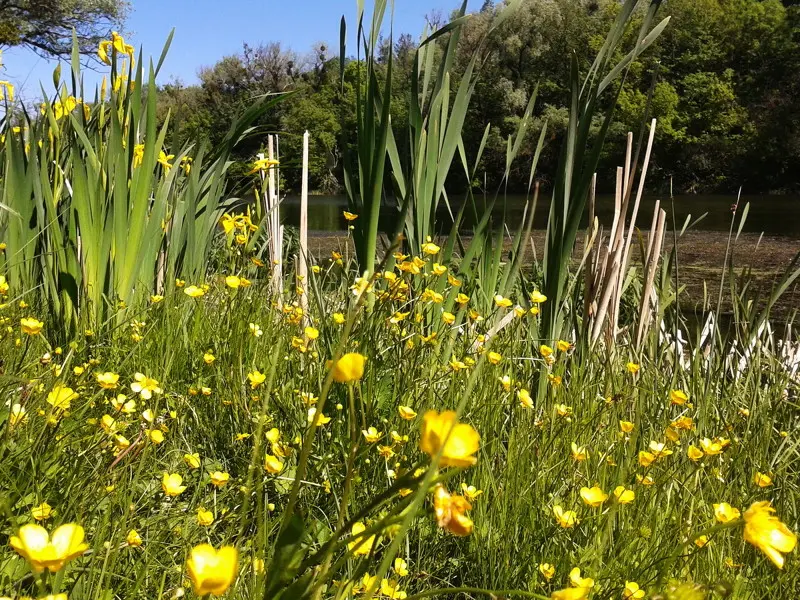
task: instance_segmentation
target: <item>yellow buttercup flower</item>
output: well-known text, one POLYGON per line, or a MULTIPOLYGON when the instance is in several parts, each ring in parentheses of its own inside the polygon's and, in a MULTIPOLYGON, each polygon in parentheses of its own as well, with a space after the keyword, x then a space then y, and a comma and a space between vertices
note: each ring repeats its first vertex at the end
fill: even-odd
POLYGON ((771 477, 768 475, 760 472, 756 472, 754 479, 754 483, 759 487, 763 488, 771 486, 773 482, 771 477))
POLYGON ((366 359, 364 355, 357 353, 347 353, 340 357, 338 361, 334 364, 329 361, 329 368, 332 368, 333 380, 339 383, 348 383, 360 380, 363 376, 366 359))
POLYGON ((164 471, 162 481, 162 488, 165 494, 170 497, 175 497, 179 495, 188 488, 181 483, 183 482, 182 477, 178 474, 170 474, 164 471))
POLYGON ((641 589, 637 582, 630 581, 626 581, 624 590, 623 591, 623 599, 626 600, 630 599, 635 600, 641 599, 645 597, 645 591, 641 589))
POLYGON ((375 427, 370 427, 366 430, 362 430, 362 433, 365 439, 368 443, 374 443, 380 440, 383 434, 383 433, 378 431, 375 427))
POLYGON ((52 514, 52 508, 46 501, 31 509, 31 514, 36 521, 48 520, 52 514))
POLYGON ((572 344, 570 342, 563 340, 558 340, 556 344, 557 349, 562 352, 566 352, 570 350, 572 348, 572 344))
POLYGON ((202 297, 205 293, 204 289, 195 285, 191 285, 184 288, 183 292, 188 296, 193 298, 197 298, 202 297))
POLYGON ((394 560, 393 570, 396 575, 400 577, 404 577, 408 575, 408 565, 406 561, 402 558, 399 557, 394 560))
POLYGON ((260 385, 266 380, 266 375, 256 369, 248 373, 247 378, 250 383, 251 389, 256 389, 260 385))
POLYGON ((462 483, 461 486, 464 495, 468 500, 473 501, 479 496, 484 492, 478 489, 474 486, 465 484, 467 483, 462 483))
POLYGON ((346 221, 353 221, 357 219, 358 215, 347 211, 343 211, 343 215, 346 221))
POLYGON ((128 533, 126 537, 126 542, 129 546, 134 547, 138 547, 142 545, 143 541, 139 533, 135 529, 131 529, 128 533))
POLYGON ((687 402, 689 398, 687 394, 681 390, 671 390, 669 395, 672 404, 679 405, 683 405, 687 402))
POLYGON ((351 552, 356 555, 367 555, 371 552, 376 540, 375 535, 365 536, 359 535, 368 528, 361 522, 357 522, 353 524, 351 531, 352 535, 352 541, 348 542, 348 547, 351 552))
POLYGON ((584 588, 589 589, 593 588, 595 583, 592 578, 586 578, 582 577, 580 568, 576 567, 570 571, 569 577, 571 585, 577 588, 584 588))
POLYGON ((578 446, 575 442, 571 442, 571 452, 572 458, 576 461, 580 462, 585 461, 589 457, 589 453, 587 449, 583 446, 578 446))
POLYGON ((529 297, 531 302, 535 304, 539 304, 543 303, 548 299, 545 295, 541 293, 537 290, 534 290, 529 297))
POLYGON ((778 568, 782 569, 784 564, 784 554, 792 551, 797 543, 797 536, 772 513, 776 512, 769 501, 760 501, 752 504, 744 514, 745 525, 744 530, 744 539, 761 550, 778 568))
POLYGON ((238 571, 238 551, 232 546, 223 546, 218 550, 207 544, 200 544, 192 549, 186 563, 188 575, 192 583, 194 591, 197 596, 203 596, 209 594, 220 597, 227 590, 236 578, 238 571))
POLYGON ((226 472, 216 471, 212 473, 211 472, 210 477, 211 483, 216 487, 222 487, 228 483, 230 479, 230 475, 226 472))
POLYGON ((697 461, 703 458, 704 452, 695 446, 694 445, 690 445, 687 450, 687 456, 693 461, 697 461))
POLYGON ((214 521, 214 516, 212 512, 207 510, 203 507, 199 507, 196 512, 198 524, 205 527, 210 526, 214 521))
POLYGON ((541 355, 546 359, 552 356, 554 352, 553 348, 547 345, 542 345, 541 344, 539 350, 541 355))
POLYGON ((44 323, 32 317, 29 317, 20 319, 20 324, 22 332, 28 335, 33 336, 38 335, 41 331, 44 325, 44 323))
POLYGON ((139 394, 143 399, 148 400, 152 398, 153 394, 161 394, 162 390, 159 386, 159 382, 141 373, 134 373, 134 381, 130 386, 131 390, 135 393, 139 394))
POLYGON ((471 504, 462 496, 458 495, 452 495, 441 485, 437 485, 434 494, 433 504, 438 526, 458 536, 465 536, 470 534, 473 529, 473 522, 465 513, 472 508, 471 504))
POLYGON ((553 505, 553 512, 558 523, 563 528, 572 528, 578 523, 577 512, 570 510, 565 510, 559 505, 553 505))
POLYGON ((624 433, 630 433, 633 431, 634 427, 634 423, 628 421, 620 420, 619 423, 620 430, 624 433))
POLYGON ((499 308, 508 308, 512 306, 512 302, 510 299, 506 298, 499 294, 494 295, 494 301, 495 305, 499 308))
POLYGON ((101 388, 106 389, 116 389, 118 385, 119 375, 115 373, 111 372, 104 372, 102 373, 97 373, 95 377, 98 384, 101 388))
POLYGON ((264 464, 265 470, 269 473, 274 475, 279 474, 283 470, 284 464, 280 459, 273 455, 266 455, 264 464))
POLYGON ((37 573, 41 573, 46 569, 54 573, 62 569, 66 563, 81 555, 88 549, 88 545, 84 541, 84 529, 80 526, 73 523, 62 525, 53 531, 52 536, 41 526, 33 524, 22 525, 17 535, 11 537, 9 541, 13 549, 29 562, 33 570, 37 573))
POLYGON ((721 523, 728 523, 733 521, 739 519, 741 515, 740 511, 726 502, 713 504, 715 519, 721 523))
POLYGON ((573 587, 555 591, 551 595, 551 600, 587 600, 591 591, 591 588, 573 587))
POLYGON ((441 451, 440 466, 468 467, 475 464, 478 458, 473 455, 479 450, 480 436, 476 430, 468 424, 459 423, 455 411, 445 411, 441 413, 433 410, 425 412, 421 431, 420 449, 432 457, 441 451))
POLYGON ((593 488, 582 487, 580 491, 580 495, 583 501, 588 505, 595 508, 600 507, 608 499, 608 495, 600 488, 597 486, 591 487, 593 488))
POLYGON ((72 401, 78 397, 78 395, 72 388, 58 384, 57 383, 47 397, 47 401, 55 409, 61 411, 65 411, 69 409, 72 401))
POLYGON ((640 365, 636 363, 632 362, 627 362, 626 367, 627 371, 631 374, 636 374, 640 369, 640 365))
POLYGON ((410 407, 402 405, 398 407, 398 412, 401 418, 405 420, 413 420, 418 414, 410 407))
POLYGON ((241 286, 242 280, 237 276, 233 275, 225 276, 225 283, 229 288, 233 289, 237 289, 241 286))
POLYGON ((555 573, 555 568, 553 564, 547 563, 540 563, 538 567, 539 572, 541 573, 544 578, 548 581, 553 577, 555 573))
POLYGON ((632 503, 635 499, 635 491, 631 489, 627 489, 621 485, 614 489, 613 493, 616 498, 618 503, 623 504, 627 504, 632 503))
POLYGON ((521 405, 526 408, 532 409, 534 405, 533 401, 528 390, 524 389, 517 390, 517 397, 521 405))

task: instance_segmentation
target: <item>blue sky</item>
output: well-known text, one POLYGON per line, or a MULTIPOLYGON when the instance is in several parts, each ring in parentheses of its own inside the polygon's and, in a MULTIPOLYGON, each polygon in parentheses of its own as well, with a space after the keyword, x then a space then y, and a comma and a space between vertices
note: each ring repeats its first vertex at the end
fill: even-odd
MULTIPOLYGON (((221 57, 239 52, 244 42, 255 45, 261 42, 278 41, 297 52, 306 53, 315 42, 327 42, 334 52, 338 51, 339 21, 344 14, 351 32, 355 26, 356 0, 291 0, 279 2, 274 0, 131 0, 132 10, 125 30, 132 34, 128 41, 138 47, 143 44, 146 54, 158 56, 170 30, 175 27, 176 31, 170 51, 159 78, 160 83, 176 77, 187 84, 196 82, 199 68, 213 64, 221 57)), ((2 78, 15 84, 19 96, 28 101, 41 96, 39 81, 43 81, 48 95, 52 90, 52 72, 56 62, 43 60, 31 52, 14 48, 4 51, 2 78)), ((432 11, 440 11, 446 16, 459 5, 460 0, 395 0, 394 24, 395 32, 410 33, 416 38, 422 30, 425 15, 432 11)), ((86 83, 92 87, 99 79, 98 74, 86 73, 86 83)), ((479 10, 482 0, 469 0, 469 10, 479 10)), ((371 6, 371 0, 365 0, 365 6, 371 6)))

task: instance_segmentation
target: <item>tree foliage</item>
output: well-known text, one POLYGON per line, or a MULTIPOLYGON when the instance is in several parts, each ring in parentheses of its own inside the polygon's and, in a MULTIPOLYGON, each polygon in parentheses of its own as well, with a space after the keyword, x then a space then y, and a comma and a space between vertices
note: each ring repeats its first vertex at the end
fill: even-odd
POLYGON ((99 42, 107 37, 111 29, 121 27, 129 8, 129 3, 125 0, 0 0, 0 45, 5 47, 18 46, 26 47, 43 56, 65 56, 71 54, 73 29, 77 37, 80 51, 87 54, 96 52, 99 42))
MULTIPOLYGON (((609 140, 599 168, 600 185, 612 182, 627 130, 638 131, 649 101, 649 114, 659 120, 649 182, 653 187, 673 184, 675 191, 734 191, 741 185, 753 192, 798 189, 797 166, 800 162, 800 41, 800 6, 778 0, 667 0, 662 11, 673 18, 658 42, 638 61, 633 63, 623 82, 609 140)), ((475 155, 488 122, 492 127, 481 163, 485 179, 461 184, 496 184, 504 169, 508 134, 514 131, 534 88, 538 85, 536 124, 548 120, 549 141, 542 155, 539 172, 546 182, 557 161, 558 141, 566 126, 570 58, 574 55, 582 72, 587 70, 620 6, 615 0, 524 0, 517 15, 490 38, 463 135, 467 157, 475 155)), ((167 96, 172 108, 183 105, 187 116, 180 126, 215 140, 225 132, 232 117, 257 96, 291 90, 297 95, 259 123, 261 130, 281 132, 282 173, 291 188, 299 186, 300 141, 305 129, 311 132, 310 174, 313 191, 334 192, 341 188, 340 129, 352 121, 357 62, 351 56, 343 88, 338 75, 338 60, 321 44, 304 56, 272 44, 245 47, 241 54, 225 57, 201 73, 199 86, 173 88, 167 96)), ((380 59, 383 63, 393 53, 392 119, 401 154, 407 137, 406 97, 409 92, 416 40, 406 33, 384 43, 380 59)), ((463 70, 476 41, 484 35, 500 2, 486 1, 464 26, 455 71, 463 70)), ((532 157, 540 127, 530 129, 508 189, 525 189, 529 183, 525 157, 532 157)), ((259 150, 257 140, 240 154, 248 159, 259 150)), ((463 180, 463 169, 454 169, 452 176, 463 180)))

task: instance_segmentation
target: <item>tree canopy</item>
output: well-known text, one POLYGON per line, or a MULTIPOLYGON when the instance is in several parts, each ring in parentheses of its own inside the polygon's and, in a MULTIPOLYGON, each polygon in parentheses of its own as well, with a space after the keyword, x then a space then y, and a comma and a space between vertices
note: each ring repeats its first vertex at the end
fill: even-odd
POLYGON ((72 53, 73 29, 77 35, 80 51, 87 54, 96 52, 99 42, 108 36, 111 29, 120 27, 124 21, 129 7, 127 0, 0 0, 0 47, 24 46, 43 56, 64 56, 72 53))
MULTIPOLYGON (((609 141, 599 171, 600 182, 613 181, 614 168, 622 158, 625 131, 638 131, 649 99, 649 113, 659 120, 649 182, 653 187, 673 184, 676 191, 734 191, 741 185, 751 192, 796 190, 800 184, 796 175, 800 159, 800 38, 800 6, 778 0, 666 0, 661 13, 673 18, 656 44, 631 66, 622 86, 609 141)), ((490 184, 504 171, 507 136, 514 130, 536 85, 539 93, 535 114, 539 127, 547 119, 551 138, 543 154, 539 171, 545 183, 556 162, 560 136, 566 127, 570 56, 575 56, 583 74, 588 68, 620 6, 615 0, 523 0, 519 13, 490 38, 463 137, 467 154, 475 154, 487 123, 493 125, 481 165, 490 184)), ((311 132, 311 181, 314 191, 336 192, 341 186, 339 134, 351 116, 358 62, 349 57, 342 90, 338 60, 321 44, 304 56, 270 43, 245 47, 240 54, 226 57, 201 72, 199 86, 171 86, 167 107, 180 111, 186 118, 175 121, 184 134, 202 134, 212 142, 221 138, 234 115, 258 94, 292 91, 295 95, 260 123, 261 130, 282 132, 282 160, 289 168, 300 158, 299 141, 305 128, 311 132)), ((392 119, 399 145, 403 146, 406 108, 416 40, 406 33, 384 43, 383 60, 393 53, 392 119)), ((464 69, 477 42, 488 28, 498 4, 487 0, 464 27, 455 69, 464 69)), ((529 167, 521 160, 508 189, 527 187, 529 167)), ((533 154, 540 127, 530 128, 522 156, 533 154)), ((290 187, 298 187, 299 168, 282 170, 290 187)), ((255 146, 242 148, 242 159, 248 159, 259 149, 255 146)))

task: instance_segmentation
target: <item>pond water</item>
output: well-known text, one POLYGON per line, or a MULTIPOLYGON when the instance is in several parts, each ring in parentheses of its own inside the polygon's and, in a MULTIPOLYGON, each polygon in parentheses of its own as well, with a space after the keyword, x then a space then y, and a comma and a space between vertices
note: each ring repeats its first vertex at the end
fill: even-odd
MULTIPOLYGON (((651 195, 643 197, 636 225, 643 229, 650 229, 655 201, 661 199, 661 205, 667 212, 667 228, 672 229, 675 222, 680 229, 689 215, 695 219, 706 213, 706 217, 695 226, 694 230, 713 231, 729 231, 732 205, 736 200, 735 195, 686 195, 673 197, 651 195)), ((736 225, 746 202, 750 203, 749 214, 742 231, 800 238, 800 195, 754 195, 741 197, 736 225)), ((309 232, 334 232, 346 230, 347 226, 341 212, 348 206, 344 195, 319 196, 309 196, 309 232)), ((526 198, 521 195, 508 195, 504 203, 498 199, 493 212, 498 219, 505 213, 507 223, 515 225, 522 219, 526 198)), ((283 201, 281 209, 282 219, 285 224, 299 226, 299 196, 289 196, 283 201)), ((614 204, 613 196, 598 196, 596 213, 602 225, 609 226, 613 218, 614 204)), ((546 229, 550 197, 546 194, 540 198, 534 221, 534 229, 546 229)), ((397 209, 392 205, 385 205, 381 211, 381 229, 386 230, 392 222, 392 215, 397 209)), ((442 225, 442 231, 446 231, 451 221, 445 204, 441 202, 436 217, 442 225)), ((467 218, 461 228, 466 231, 473 226, 472 220, 467 218)), ((455 214, 460 206, 453 204, 452 209, 455 214)))

